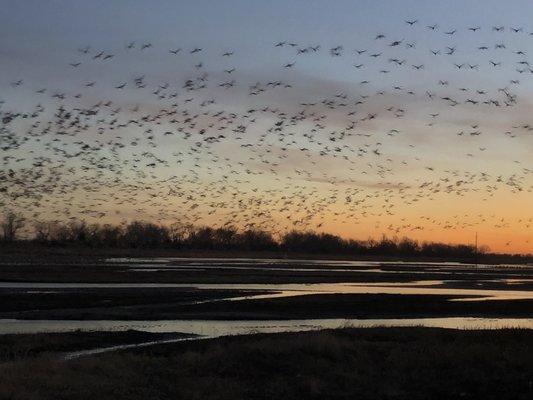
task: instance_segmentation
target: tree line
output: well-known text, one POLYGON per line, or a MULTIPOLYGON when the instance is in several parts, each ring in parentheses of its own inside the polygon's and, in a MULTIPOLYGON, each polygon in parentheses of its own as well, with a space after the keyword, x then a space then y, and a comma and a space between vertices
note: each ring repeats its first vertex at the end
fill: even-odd
POLYGON ((269 232, 259 229, 251 229, 239 230, 232 226, 218 227, 198 226, 176 223, 167 226, 150 222, 136 221, 121 225, 111 224, 90 224, 82 220, 67 222, 35 221, 27 225, 22 215, 7 212, 1 222, 2 236, 3 242, 28 242, 62 246, 72 245, 99 248, 133 248, 198 250, 272 251, 312 254, 335 254, 393 256, 413 256, 460 259, 472 259, 480 255, 489 255, 487 247, 476 248, 469 244, 450 244, 434 242, 420 242, 407 238, 389 238, 385 236, 378 240, 371 239, 365 240, 346 239, 332 234, 309 231, 290 231, 278 237, 269 232), (30 232, 30 236, 22 237, 21 232, 30 232))

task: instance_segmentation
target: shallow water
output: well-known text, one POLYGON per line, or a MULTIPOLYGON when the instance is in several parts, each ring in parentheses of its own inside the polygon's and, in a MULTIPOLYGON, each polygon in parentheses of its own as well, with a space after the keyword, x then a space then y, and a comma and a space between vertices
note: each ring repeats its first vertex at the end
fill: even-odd
POLYGON ((492 268, 494 267, 505 268, 509 267, 514 268, 533 268, 533 265, 521 264, 481 264, 454 262, 436 262, 414 261, 362 261, 319 259, 301 259, 279 258, 264 259, 246 258, 211 258, 207 257, 197 258, 175 257, 132 258, 124 257, 120 258, 109 258, 104 261, 118 264, 141 263, 147 263, 168 264, 177 262, 182 264, 211 265, 231 264, 236 265, 242 264, 247 265, 262 265, 267 264, 271 265, 306 264, 328 266, 362 267, 375 266, 408 265, 427 266, 450 267, 461 267, 492 268))
POLYGON ((475 296, 488 300, 533 299, 533 291, 523 290, 468 289, 452 288, 441 286, 445 281, 424 280, 412 282, 391 282, 383 283, 369 282, 347 283, 263 284, 184 284, 162 283, 54 283, 32 282, 0 282, 0 288, 33 290, 38 289, 81 289, 162 288, 185 288, 258 291, 271 291, 272 293, 262 294, 251 296, 240 296, 228 299, 235 300, 286 297, 315 294, 396 294, 419 295, 448 295, 458 297, 475 296))
POLYGON ((343 327, 367 327, 384 326, 388 327, 409 326, 418 326, 454 329, 489 329, 516 328, 533 329, 533 318, 518 319, 514 318, 483 318, 454 317, 450 318, 381 319, 311 319, 301 320, 233 321, 176 320, 141 321, 99 320, 87 321, 65 320, 28 320, 0 319, 0 334, 63 332, 80 330, 85 331, 122 331, 132 329, 141 331, 162 333, 177 332, 212 337, 258 333, 271 333, 325 329, 331 329, 343 327))
MULTIPOLYGON (((238 295, 229 299, 210 299, 205 301, 241 300, 321 294, 331 295, 340 294, 377 294, 444 295, 453 296, 456 301, 470 301, 466 296, 476 296, 473 300, 490 300, 533 299, 533 290, 515 290, 512 286, 533 282, 533 266, 523 265, 503 266, 450 263, 388 262, 301 260, 272 259, 268 260, 242 259, 204 259, 174 258, 136 259, 124 258, 105 260, 112 267, 125 268, 130 271, 188 270, 204 270, 207 275, 214 269, 258 270, 289 270, 302 276, 307 272, 344 272, 351 271, 375 273, 416 273, 420 280, 408 282, 309 283, 275 284, 186 284, 164 283, 64 283, 20 282, 0 282, 0 289, 20 289, 44 293, 69 289, 180 288, 249 290, 263 292, 256 295, 238 295), (446 287, 450 284, 461 284, 467 281, 456 280, 455 273, 462 275, 476 275, 475 279, 467 282, 481 285, 481 282, 498 282, 512 287, 505 287, 501 290, 478 288, 460 288, 446 287), (438 281, 429 277, 436 272, 449 275, 450 279, 438 281), (500 275, 496 280, 491 276, 496 273, 500 275)), ((276 321, 207 321, 197 320, 131 321, 13 320, 0 320, 0 334, 19 333, 59 332, 77 330, 99 330, 108 331, 134 329, 155 332, 178 332, 206 337, 241 334, 295 331, 334 328, 348 325, 356 327, 383 326, 422 326, 461 329, 492 329, 510 327, 533 329, 533 319, 493 318, 419 318, 412 319, 319 319, 276 321)))

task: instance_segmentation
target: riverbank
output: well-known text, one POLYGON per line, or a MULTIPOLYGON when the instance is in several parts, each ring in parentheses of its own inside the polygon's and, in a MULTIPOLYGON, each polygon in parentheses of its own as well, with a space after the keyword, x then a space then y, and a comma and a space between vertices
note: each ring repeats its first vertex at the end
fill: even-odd
POLYGON ((530 399, 533 395, 533 330, 462 331, 420 328, 370 328, 312 332, 241 336, 161 345, 93 356, 65 362, 44 357, 16 360, 0 365, 0 398, 19 399, 136 399, 159 398, 199 399, 341 399, 351 398, 368 399, 386 398, 391 399, 530 399))

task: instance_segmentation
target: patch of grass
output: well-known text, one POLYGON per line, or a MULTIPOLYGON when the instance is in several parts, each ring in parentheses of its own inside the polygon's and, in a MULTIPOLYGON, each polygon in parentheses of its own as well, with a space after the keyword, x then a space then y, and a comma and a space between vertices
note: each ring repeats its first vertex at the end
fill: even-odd
POLYGON ((525 330, 461 331, 421 328, 372 328, 285 334, 244 336, 158 346, 64 362, 47 359, 34 359, 0 365, 0 398, 21 399, 188 399, 404 399, 530 399, 533 395, 533 331, 525 330))
POLYGON ((131 344, 157 340, 179 338, 187 335, 176 333, 154 333, 129 330, 128 331, 106 332, 86 332, 79 331, 62 333, 38 334, 16 334, 0 335, 0 362, 12 361, 46 355, 50 353, 67 352, 79 350, 110 346, 121 344, 131 344))

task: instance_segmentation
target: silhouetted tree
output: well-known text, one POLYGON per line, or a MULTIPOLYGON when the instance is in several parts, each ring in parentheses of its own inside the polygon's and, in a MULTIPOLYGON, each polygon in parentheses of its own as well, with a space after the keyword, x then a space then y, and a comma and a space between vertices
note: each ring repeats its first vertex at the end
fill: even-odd
MULTIPOLYGON (((408 238, 390 238, 383 236, 379 241, 371 238, 365 241, 345 239, 333 234, 294 230, 286 233, 277 241, 270 232, 253 228, 242 231, 231 225, 215 228, 204 226, 199 227, 190 224, 174 223, 168 227, 148 222, 134 221, 126 225, 98 224, 87 224, 84 220, 65 223, 54 221, 38 221, 33 223, 35 242, 64 245, 71 244, 90 246, 136 248, 171 248, 205 250, 283 251, 296 253, 361 255, 444 258, 451 258, 461 260, 472 260, 476 255, 476 249, 472 245, 425 242, 420 244, 416 241, 408 238)), ((0 225, 4 241, 11 242, 17 240, 17 234, 23 227, 24 219, 21 215, 7 211, 0 225)), ((482 245, 477 251, 477 255, 488 254, 489 248, 482 245)))
POLYGON ((265 231, 254 229, 249 229, 240 234, 240 247, 246 250, 252 251, 273 250, 279 246, 270 233, 265 231))
POLYGON ((1 225, 3 236, 3 241, 11 242, 15 240, 17 235, 18 231, 23 228, 24 224, 24 219, 22 215, 15 213, 11 211, 7 211, 4 215, 3 221, 2 221, 1 225))
POLYGON ((126 226, 123 238, 126 245, 130 247, 156 247, 170 242, 167 228, 150 223, 137 221, 134 221, 126 226))
POLYGON ((40 242, 46 242, 50 240, 51 240, 54 227, 54 223, 49 221, 36 221, 33 226, 34 228, 35 236, 35 240, 39 241, 40 242))
POLYGON ((419 247, 418 242, 408 238, 403 238, 398 244, 397 242, 397 247, 399 254, 404 255, 410 255, 415 254, 419 252, 419 247))

